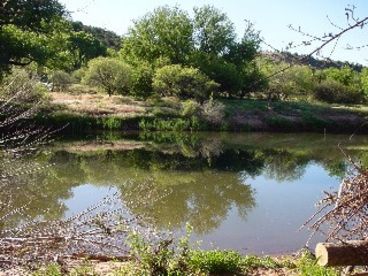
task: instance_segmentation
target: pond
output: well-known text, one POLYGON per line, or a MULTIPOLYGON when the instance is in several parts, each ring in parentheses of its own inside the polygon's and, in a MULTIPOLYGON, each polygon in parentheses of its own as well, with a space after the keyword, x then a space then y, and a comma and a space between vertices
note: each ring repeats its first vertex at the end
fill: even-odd
MULTIPOLYGON (((104 197, 117 191, 130 194, 126 204, 132 213, 141 215, 143 219, 160 229, 173 231, 179 235, 183 232, 187 221, 193 226, 192 241, 201 241, 200 247, 207 249, 214 248, 238 250, 243 253, 266 254, 290 253, 304 247, 310 233, 305 229, 299 230, 300 226, 315 212, 315 203, 323 196, 323 190, 335 190, 350 167, 343 153, 368 164, 368 136, 355 136, 351 139, 343 135, 250 133, 158 133, 107 134, 87 135, 82 139, 67 139, 56 142, 30 160, 43 168, 40 172, 19 182, 10 189, 12 208, 27 205, 23 213, 29 218, 44 217, 48 219, 68 217, 88 207, 104 197), (148 205, 136 204, 144 201, 150 201, 148 205), (339 143, 344 152, 338 148, 339 143)), ((24 215, 8 221, 9 225, 16 224, 25 219, 24 215)), ((310 242, 311 247, 324 237, 317 236, 310 242)))

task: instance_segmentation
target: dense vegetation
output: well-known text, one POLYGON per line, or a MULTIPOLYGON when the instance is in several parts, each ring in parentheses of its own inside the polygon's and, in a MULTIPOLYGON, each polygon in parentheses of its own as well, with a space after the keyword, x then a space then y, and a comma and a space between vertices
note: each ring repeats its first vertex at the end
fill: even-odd
MULTIPOLYGON (((35 221, 39 218, 38 210, 49 204, 44 217, 60 218, 63 208, 60 204, 60 197, 68 197, 69 187, 62 187, 63 181, 71 185, 77 182, 65 175, 73 170, 79 172, 78 178, 100 177, 98 170, 94 166, 97 157, 107 162, 105 171, 121 181, 134 171, 122 170, 126 162, 140 170, 184 170, 189 167, 200 171, 206 182, 215 183, 211 190, 201 191, 207 186, 201 185, 195 172, 191 176, 194 185, 187 185, 185 192, 188 197, 191 188, 203 195, 190 217, 203 232, 216 226, 221 218, 226 216, 231 204, 236 203, 245 215, 255 204, 250 186, 236 184, 231 177, 205 175, 207 169, 214 168, 219 172, 229 170, 228 155, 235 154, 232 150, 224 149, 221 156, 217 153, 222 145, 215 141, 203 143, 183 137, 159 136, 150 130, 178 131, 187 130, 265 130, 352 131, 363 125, 365 114, 358 105, 368 103, 368 68, 343 62, 324 63, 311 57, 305 62, 291 53, 281 53, 284 58, 277 58, 272 54, 262 52, 260 34, 251 23, 245 21, 245 32, 239 37, 232 22, 224 12, 210 5, 194 8, 192 16, 178 7, 159 7, 133 22, 127 34, 121 37, 113 32, 72 21, 68 12, 57 0, 3 0, 0 9, 0 97, 3 107, 11 106, 2 115, 4 132, 0 145, 14 156, 5 160, 2 177, 7 184, 15 184, 3 190, 5 197, 3 201, 1 227, 16 226, 17 221, 7 218, 8 214, 25 215, 35 221), (21 128, 33 114, 37 123, 47 124, 55 128, 67 126, 81 131, 100 129, 142 129, 142 140, 153 140, 160 146, 175 149, 169 154, 164 151, 136 150, 125 154, 121 160, 110 151, 100 153, 98 157, 71 153, 65 168, 53 169, 52 180, 46 175, 31 188, 25 189, 33 180, 29 175, 32 170, 25 159, 14 160, 18 153, 11 147, 19 139, 21 145, 36 146, 50 135, 45 129, 21 128), (12 209, 27 196, 30 200, 29 209, 20 207, 13 213, 12 209), (33 188, 47 200, 36 201, 28 194, 33 188), (8 200, 12 188, 26 193, 8 200), (212 211, 209 221, 197 215, 212 211), (19 179, 6 182, 15 173, 19 173, 19 179), (217 198, 212 209, 210 196, 217 198), (19 166, 18 170, 9 170, 8 166, 19 166), (336 110, 343 105, 350 105, 342 110, 336 110), (348 107, 359 112, 347 111, 348 107), (206 204, 206 210, 199 209, 206 204)), ((252 269, 293 269, 305 275, 336 275, 336 270, 326 270, 315 267, 311 258, 302 257, 298 264, 282 263, 267 258, 243 257, 234 252, 211 251, 207 252, 188 250, 188 238, 178 246, 162 241, 156 247, 132 232, 130 242, 131 256, 136 258, 116 273, 126 274, 126 269, 134 274, 161 275, 232 273, 246 274, 252 269)), ((237 157, 231 166, 253 176, 259 175, 260 168, 265 168, 278 179, 297 178, 310 161, 309 155, 301 150, 294 152, 275 149, 256 150, 249 148, 236 150, 237 157)), ((129 179, 123 192, 133 191, 127 204, 133 214, 144 219, 150 217, 150 209, 132 202, 143 193, 133 193, 141 184, 161 196, 165 191, 148 183, 129 179)), ((330 152, 331 160, 319 160, 333 176, 342 177, 347 164, 330 152)), ((49 153, 35 170, 41 170, 63 158, 59 153, 49 153)), ((51 267, 47 275, 62 275, 60 266, 51 267)), ((170 201, 161 198, 153 210, 159 210, 162 205, 170 206, 170 201)), ((108 237, 111 233, 110 228, 104 228, 96 222, 108 237)), ((187 181, 185 176, 176 176, 176 182, 187 181)), ((185 209, 177 217, 188 215, 185 209)), ((38 232, 36 238, 45 237, 38 232)), ((181 203, 176 197, 175 204, 181 203)))
POLYGON ((368 93, 368 69, 342 62, 322 64, 315 60, 305 64, 295 63, 296 57, 285 52, 284 58, 276 58, 268 53, 261 53, 259 33, 251 23, 247 23, 243 36, 239 38, 233 24, 226 14, 212 6, 195 7, 193 16, 177 7, 162 6, 135 21, 125 36, 121 38, 112 32, 70 21, 67 10, 55 0, 39 1, 23 1, 7 0, 0 12, 0 48, 0 69, 2 75, 15 72, 13 68, 21 66, 29 75, 46 83, 51 83, 53 90, 67 91, 71 85, 89 85, 109 94, 121 94, 140 98, 157 97, 177 97, 183 100, 193 99, 201 104, 210 99, 229 98, 251 98, 286 101, 295 100, 310 100, 331 103, 341 103, 354 104, 366 102, 368 93), (289 64, 294 61, 294 66, 282 73, 268 78, 289 64))

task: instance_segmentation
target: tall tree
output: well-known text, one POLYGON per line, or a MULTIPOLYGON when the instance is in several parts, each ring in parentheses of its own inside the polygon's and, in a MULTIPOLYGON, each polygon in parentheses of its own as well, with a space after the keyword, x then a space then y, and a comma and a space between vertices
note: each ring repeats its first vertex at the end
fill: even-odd
POLYGON ((233 45, 236 38, 235 30, 233 24, 230 20, 225 13, 223 13, 219 10, 212 6, 207 5, 200 8, 195 8, 194 11, 195 14, 194 19, 194 39, 197 47, 203 52, 218 55, 222 54, 228 51, 230 46, 233 45))
POLYGON ((60 18, 66 14, 64 7, 56 0, 5 0, 1 2, 0 11, 0 71, 9 69, 11 65, 26 65, 33 61, 44 62, 48 56, 49 52, 48 48, 46 47, 47 35, 51 31, 50 24, 54 21, 60 18))
POLYGON ((152 62, 160 58, 166 58, 172 63, 187 63, 188 59, 193 47, 192 35, 193 31, 192 23, 187 13, 176 7, 172 8, 166 6, 155 9, 152 13, 146 14, 143 18, 135 22, 133 27, 129 31, 127 36, 123 38, 122 53, 124 56, 133 57, 151 62, 152 62))

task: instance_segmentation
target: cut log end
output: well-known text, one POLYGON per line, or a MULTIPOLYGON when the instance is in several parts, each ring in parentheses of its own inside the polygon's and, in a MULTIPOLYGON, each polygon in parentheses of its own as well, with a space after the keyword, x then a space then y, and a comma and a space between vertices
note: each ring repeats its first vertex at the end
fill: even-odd
POLYGON ((316 245, 315 254, 315 255, 317 259, 317 264, 321 266, 327 266, 328 264, 328 252, 326 248, 323 243, 319 243, 316 245))
POLYGON ((368 241, 351 241, 342 244, 324 243, 320 243, 316 245, 315 254, 317 259, 317 263, 322 266, 338 266, 361 265, 368 265, 368 241))

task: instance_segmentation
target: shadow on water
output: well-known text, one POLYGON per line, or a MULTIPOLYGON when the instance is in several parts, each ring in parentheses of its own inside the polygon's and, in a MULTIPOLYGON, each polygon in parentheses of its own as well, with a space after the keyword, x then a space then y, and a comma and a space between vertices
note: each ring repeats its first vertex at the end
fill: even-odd
POLYGON ((37 162, 41 167, 50 164, 55 164, 30 177, 20 178, 6 193, 11 196, 7 207, 0 210, 0 216, 13 208, 22 208, 26 216, 19 216, 5 226, 15 225, 20 221, 40 217, 61 218, 93 203, 112 189, 129 195, 129 201, 125 203, 132 212, 138 214, 161 229, 181 230, 187 221, 194 226, 194 238, 203 239, 205 248, 213 242, 218 247, 269 253, 294 250, 300 248, 308 233, 296 231, 313 211, 313 204, 319 197, 322 190, 332 188, 338 184, 349 167, 337 145, 343 141, 343 147, 353 157, 368 163, 368 136, 357 136, 350 142, 346 136, 324 136, 313 134, 180 133, 143 133, 122 135, 110 133, 92 136, 87 139, 70 139, 59 142, 30 160, 21 160, 17 162, 37 162), (150 204, 139 205, 142 199, 150 204))

